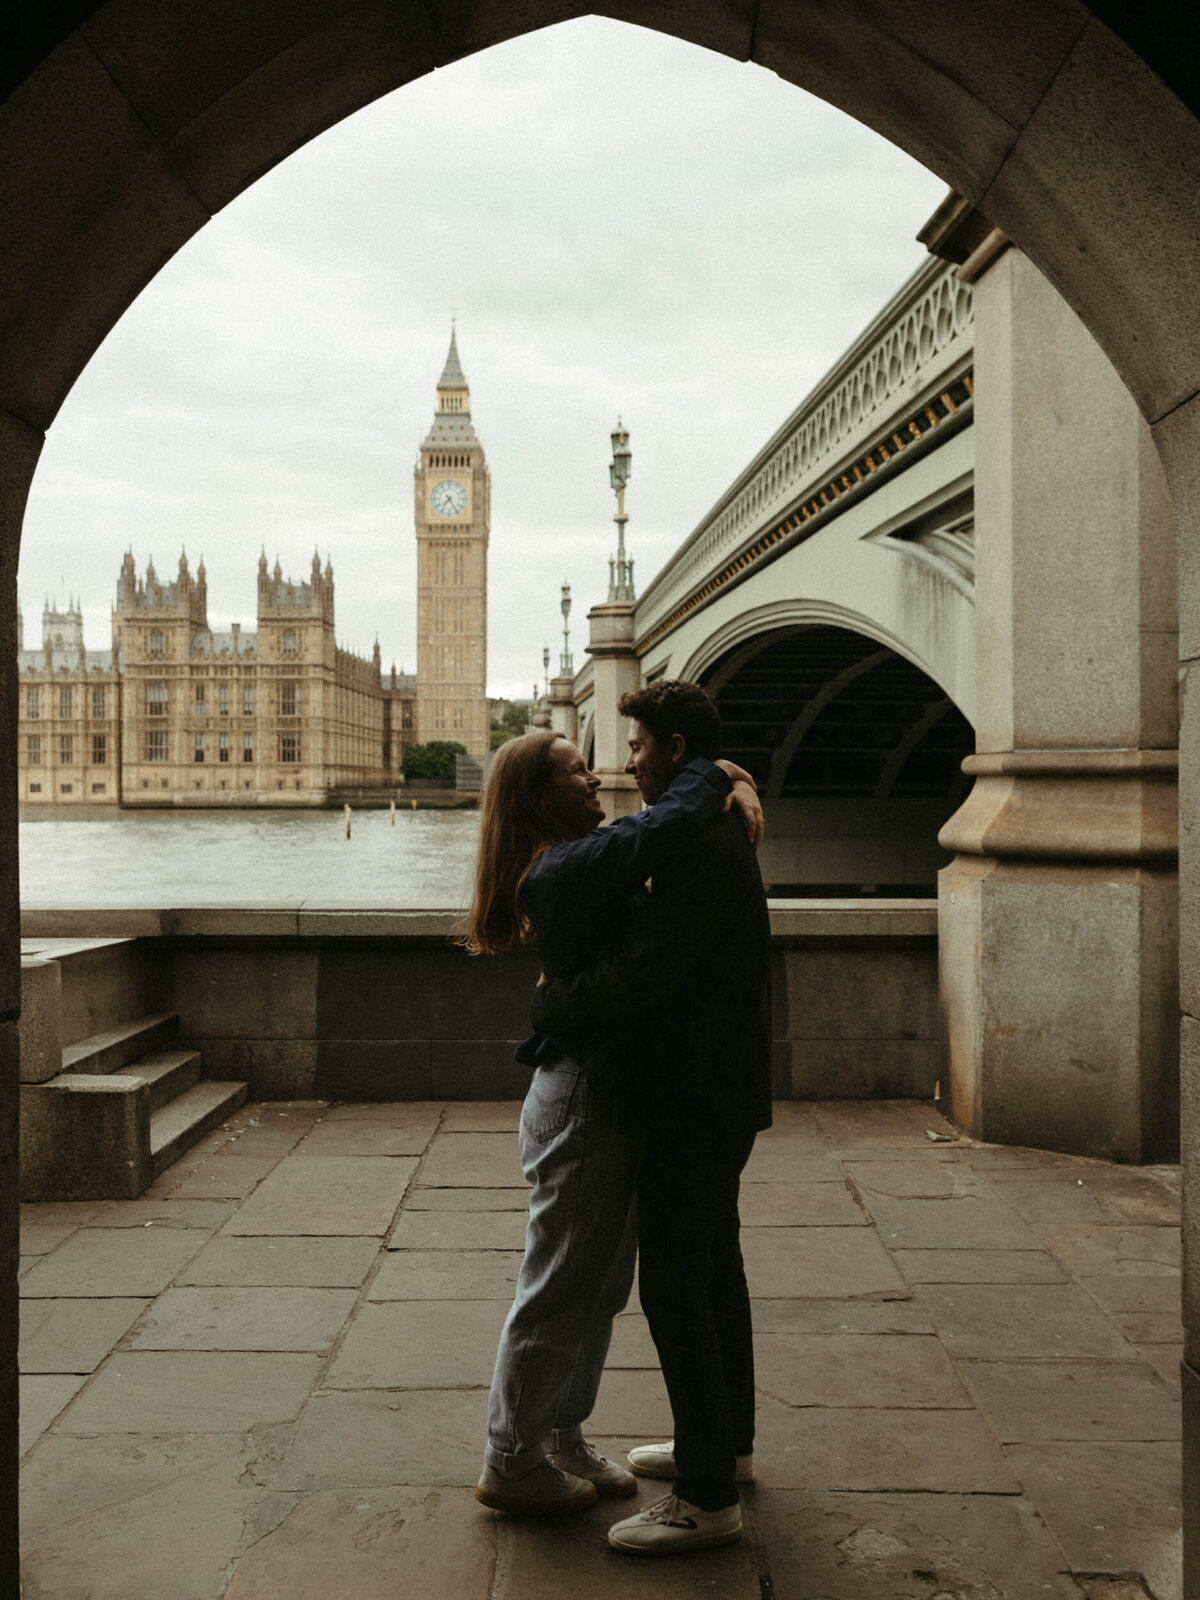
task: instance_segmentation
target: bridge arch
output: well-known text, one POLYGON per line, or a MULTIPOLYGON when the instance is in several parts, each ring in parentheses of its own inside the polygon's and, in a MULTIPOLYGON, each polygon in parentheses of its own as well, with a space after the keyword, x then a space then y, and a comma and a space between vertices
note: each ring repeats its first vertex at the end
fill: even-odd
POLYGON ((767 815, 769 831, 759 854, 765 881, 772 896, 933 895, 937 871, 951 859, 937 844, 937 833, 964 801, 970 785, 961 764, 974 749, 973 726, 949 695, 920 665, 871 632, 811 614, 784 620, 741 638, 730 636, 707 656, 695 675, 715 698, 722 715, 725 754, 754 773, 767 815))
POLYGON ((692 681, 707 682, 722 661, 727 673, 733 661, 752 656, 780 631, 822 625, 860 635, 906 660, 937 684, 970 721, 974 716, 974 685, 956 670, 954 659, 933 660, 914 640, 900 637, 879 619, 853 608, 824 600, 797 596, 764 603, 728 618, 688 654, 677 670, 673 664, 669 675, 692 681))

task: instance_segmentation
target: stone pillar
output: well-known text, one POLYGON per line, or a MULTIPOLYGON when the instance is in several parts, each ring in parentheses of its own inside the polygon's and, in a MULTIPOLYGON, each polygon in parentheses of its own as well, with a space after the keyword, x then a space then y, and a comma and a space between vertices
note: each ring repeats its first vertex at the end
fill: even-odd
POLYGON ((0 691, 0 865, 0 1595, 18 1595, 17 1463, 18 1459, 18 1230, 19 1154, 18 1133, 19 1055, 18 1026, 21 1002, 17 845, 17 771, 18 677, 15 668, 17 616, 16 581, 20 530, 27 492, 42 443, 42 436, 4 411, 0 413, 0 458, 5 466, 0 481, 0 662, 4 662, 0 691))
POLYGON ((600 794, 608 820, 640 810, 641 801, 633 779, 623 771, 627 757, 627 722, 616 710, 621 696, 640 687, 640 664, 634 648, 634 603, 630 601, 608 601, 597 605, 588 612, 590 635, 586 651, 594 659, 594 753, 592 767, 602 778, 600 794))
POLYGON ((1178 1137, 1177 818, 1177 595, 1173 522, 1163 475, 1148 429, 1124 386, 1082 323, 1021 252, 1010 248, 987 266, 975 294, 978 753, 964 764, 977 781, 939 838, 958 858, 940 874, 939 929, 945 1069, 942 1082, 952 1116, 978 1138, 1137 1161, 1171 1158, 1178 1137))
POLYGON ((574 679, 570 676, 558 676, 550 680, 549 702, 552 728, 566 739, 574 743, 577 738, 577 715, 574 697, 574 679))

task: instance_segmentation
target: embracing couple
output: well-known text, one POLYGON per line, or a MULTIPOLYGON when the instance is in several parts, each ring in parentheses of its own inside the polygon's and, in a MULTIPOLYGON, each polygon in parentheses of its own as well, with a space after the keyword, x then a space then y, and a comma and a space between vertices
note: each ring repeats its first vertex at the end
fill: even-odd
POLYGON ((631 1554, 664 1554, 731 1543, 742 1534, 737 1484, 753 1481, 754 1383, 750 1306, 739 1243, 738 1184, 757 1131, 770 1125, 767 910, 755 851, 763 815, 750 776, 720 756, 720 726, 715 704, 696 684, 661 680, 623 698, 618 709, 630 718, 628 766, 648 808, 604 827, 596 777, 571 742, 540 729, 499 747, 483 797, 480 849, 468 944, 476 952, 511 951, 534 937, 544 971, 532 1003, 534 1033, 516 1055, 535 1069, 520 1121, 520 1155, 532 1191, 525 1251, 514 1302, 502 1332, 490 1394, 485 1462, 475 1494, 484 1505, 508 1514, 561 1514, 637 1493, 636 1475, 672 1481, 672 1492, 609 1529, 609 1544, 631 1554), (600 1455, 582 1435, 599 1386, 615 1317, 627 1304, 640 1251, 639 1290, 675 1419, 673 1441, 633 1448, 627 1468, 600 1455))

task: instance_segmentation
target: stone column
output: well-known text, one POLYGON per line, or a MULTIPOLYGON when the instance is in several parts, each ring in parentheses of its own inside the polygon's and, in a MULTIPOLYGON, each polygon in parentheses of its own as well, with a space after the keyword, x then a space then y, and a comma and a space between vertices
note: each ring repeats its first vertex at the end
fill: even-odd
POLYGON ((1137 1161, 1170 1158, 1178 1137, 1177 818, 1177 594, 1173 521, 1159 459, 1134 402, 1083 324, 1021 252, 1008 248, 986 267, 975 288, 978 753, 964 764, 976 785, 939 838, 958 858, 940 874, 939 931, 945 1064, 942 1087, 954 1119, 979 1138, 1137 1161))
POLYGON ((592 608, 588 614, 590 634, 586 651, 594 659, 594 745, 593 768, 602 778, 600 794, 608 820, 639 810, 641 801, 633 779, 623 771, 627 757, 627 722, 616 710, 621 696, 640 687, 640 664, 634 648, 634 603, 630 601, 607 601, 592 608))
POLYGON ((551 717, 551 727, 569 741, 575 742, 577 738, 577 715, 574 697, 574 677, 560 675, 550 680, 549 702, 551 717))

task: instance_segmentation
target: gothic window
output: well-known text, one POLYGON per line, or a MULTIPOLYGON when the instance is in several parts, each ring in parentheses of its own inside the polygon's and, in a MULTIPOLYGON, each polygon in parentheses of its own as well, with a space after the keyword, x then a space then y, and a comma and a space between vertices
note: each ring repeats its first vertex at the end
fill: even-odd
POLYGON ((291 764, 300 762, 301 753, 300 735, 296 733, 281 733, 280 738, 280 762, 291 764))
POLYGON ((453 727, 458 730, 462 729, 464 725, 464 708, 462 702, 455 702, 453 706, 453 727))
POLYGON ((39 703, 40 699, 38 688, 28 688, 26 695, 26 714, 29 719, 39 719, 40 715, 39 703))
POLYGON ((145 742, 145 760, 149 763, 165 763, 168 758, 168 731, 164 729, 147 730, 145 742))
POLYGON ((103 687, 92 689, 92 716, 94 720, 104 720, 106 716, 106 692, 103 687))
POLYGON ((294 681, 280 683, 278 712, 279 716, 300 716, 301 693, 299 683, 294 681))
POLYGON ((224 763, 228 763, 230 758, 230 750, 229 737, 228 733, 222 732, 219 736, 219 762, 224 763))
POLYGON ((70 734, 61 734, 60 739, 60 764, 65 765, 72 764, 74 759, 74 737, 70 734))
POLYGON ((30 736, 28 740, 27 753, 28 765, 37 766, 41 764, 42 741, 40 736, 30 736))
POLYGON ((220 716, 228 716, 230 707, 230 693, 228 683, 223 682, 218 685, 218 712, 220 716))
POLYGON ((282 652, 285 657, 295 657, 297 654, 297 636, 295 630, 288 630, 283 633, 282 648, 282 652))
POLYGON ((105 734, 92 734, 92 765, 105 765, 107 761, 107 738, 105 734))
POLYGON ((406 701, 402 703, 402 716, 401 725, 403 730, 411 730, 413 726, 413 711, 411 702, 406 701))
POLYGON ((253 747, 253 734, 248 733, 243 734, 242 755, 242 759, 243 763, 249 763, 253 761, 254 752, 253 747))
POLYGON ((195 734, 194 755, 194 761, 197 763, 203 763, 205 759, 205 737, 204 733, 200 732, 195 734))
POLYGON ((206 685, 202 682, 196 684, 195 691, 195 715, 200 718, 206 714, 206 685))
POLYGON ((248 716, 253 715, 253 698, 254 692, 252 686, 244 685, 242 693, 242 707, 244 716, 248 716))
POLYGON ((59 716, 63 719, 71 718, 73 714, 73 691, 69 688, 61 688, 59 695, 59 716))
POLYGON ((159 630, 151 630, 149 637, 149 655, 153 658, 161 658, 164 653, 164 633, 159 630))
POLYGON ((151 716, 166 716, 168 711, 168 685, 164 683, 152 683, 148 685, 147 713, 151 716))

